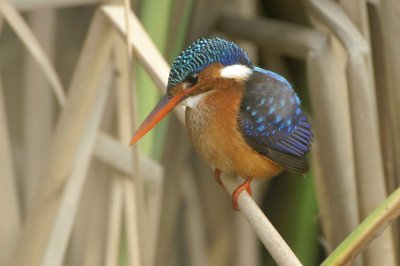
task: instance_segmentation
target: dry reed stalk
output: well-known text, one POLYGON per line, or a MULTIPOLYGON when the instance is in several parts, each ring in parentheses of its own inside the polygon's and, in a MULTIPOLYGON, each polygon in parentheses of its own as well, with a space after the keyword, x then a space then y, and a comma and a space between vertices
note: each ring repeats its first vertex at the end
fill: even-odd
MULTIPOLYGON (((50 89, 49 84, 46 78, 38 68, 36 62, 28 56, 25 67, 26 75, 25 81, 24 116, 25 128, 24 132, 25 148, 23 188, 23 212, 26 213, 29 208, 29 203, 31 199, 40 175, 45 163, 49 142, 54 125, 55 108, 54 103, 54 99, 50 89)), ((53 58, 54 50, 56 14, 55 11, 49 10, 37 11, 31 13, 29 19, 32 31, 46 52, 49 58, 53 58)))
POLYGON ((386 53, 383 41, 383 23, 376 5, 370 6, 369 18, 371 27, 371 47, 373 58, 376 93, 380 128, 384 168, 386 180, 386 185, 389 192, 394 191, 397 186, 396 175, 395 157, 394 134, 391 121, 393 117, 392 110, 392 105, 390 96, 388 76, 388 70, 385 64, 385 53, 386 53))
POLYGON ((215 30, 215 26, 219 19, 222 9, 226 6, 226 2, 222 0, 204 0, 200 1, 196 1, 195 8, 195 12, 193 12, 190 25, 188 31, 188 35, 186 39, 189 43, 201 37, 207 36, 211 34, 215 30))
MULTIPOLYGON (((131 35, 139 36, 139 37, 131 39, 131 47, 135 55, 144 67, 149 73, 152 78, 161 91, 165 92, 166 83, 169 70, 169 68, 153 43, 136 17, 131 12, 126 16, 125 9, 118 6, 112 6, 110 5, 101 7, 102 12, 109 18, 111 22, 123 36, 127 36, 127 30, 126 26, 129 25, 129 30, 131 31, 131 35), (122 12, 129 21, 128 25, 126 21, 121 19, 122 12)), ((182 110, 176 110, 176 113, 182 122, 184 121, 182 110)))
MULTIPOLYGON (((3 89, 1 75, 0 78, 0 157, 0 169, 1 174, 0 183, 0 217, 3 217, 0 222, 0 246, 2 247, 0 250, 0 265, 8 265, 12 264, 12 257, 17 243, 21 225, 21 213, 20 204, 17 192, 16 177, 14 170, 13 157, 11 147, 11 141, 8 130, 8 125, 5 102, 3 94, 3 89)), ((0 18, 0 30, 2 20, 0 18)))
MULTIPOLYGON (((128 17, 131 33, 134 36, 138 35, 142 38, 132 38, 130 43, 134 55, 148 72, 151 77, 159 88, 165 91, 166 82, 169 72, 169 68, 165 61, 141 25, 139 21, 131 11, 128 17)), ((126 36, 127 32, 125 20, 125 10, 123 7, 119 6, 106 5, 101 7, 100 9, 115 27, 118 32, 124 36, 126 36)))
POLYGON ((188 165, 184 169, 184 171, 181 189, 183 193, 185 203, 184 216, 185 235, 187 240, 188 248, 189 265, 197 266, 210 265, 208 259, 206 233, 200 198, 199 192, 194 181, 194 177, 188 165))
MULTIPOLYGON (((391 21, 387 16, 382 13, 382 9, 376 2, 369 6, 369 16, 371 28, 371 42, 376 85, 376 92, 381 138, 384 169, 386 180, 386 186, 389 193, 395 190, 400 182, 400 175, 396 175, 396 171, 399 170, 396 158, 396 151, 398 151, 396 132, 396 126, 398 126, 398 112, 400 111, 398 102, 392 93, 396 93, 397 89, 392 92, 391 79, 389 72, 389 68, 393 65, 387 61, 400 59, 400 50, 397 55, 394 53, 387 56, 388 54, 393 52, 385 46, 392 39, 392 33, 384 37, 384 32, 388 27, 392 30, 393 25, 395 25, 395 21, 391 21), (384 25, 384 21, 390 22, 391 25, 384 25)), ((392 226, 395 237, 399 235, 399 230, 400 222, 392 226)), ((400 237, 395 238, 396 250, 400 250, 399 245, 400 237)), ((397 20, 397 17, 391 17, 391 19, 397 20)), ((397 255, 400 259, 400 254, 397 255)))
MULTIPOLYGON (((328 229, 325 241, 325 250, 331 250, 335 247, 356 227, 360 220, 358 210, 357 186, 355 173, 353 145, 348 102, 349 98, 347 90, 346 78, 344 74, 345 64, 345 57, 343 49, 335 38, 331 38, 326 46, 309 54, 307 60, 308 79, 310 84, 312 106, 316 111, 314 121, 317 126, 316 139, 314 147, 314 162, 320 162, 316 167, 317 192, 322 220, 323 228, 328 229), (327 191, 328 197, 324 195, 327 191), (327 198, 329 202, 324 202, 327 198)), ((319 28, 319 24, 311 17, 315 26, 319 28)))
MULTIPOLYGON (((83 135, 92 131, 86 127, 90 120, 90 115, 95 108, 95 101, 101 90, 101 86, 96 81, 101 75, 108 58, 111 45, 109 32, 110 28, 100 20, 100 16, 97 16, 92 24, 89 36, 85 43, 71 86, 68 105, 65 106, 53 138, 50 151, 50 156, 32 203, 31 211, 27 217, 25 225, 22 231, 15 259, 15 265, 38 265, 43 262, 51 229, 61 202, 61 196, 60 192, 73 168, 80 146, 85 147, 82 143, 83 135), (88 69, 88 65, 94 66, 88 69)), ((52 254, 48 254, 47 258, 51 258, 52 254)))
POLYGON ((330 195, 325 180, 322 179, 324 172, 322 168, 321 153, 318 142, 314 142, 312 150, 313 155, 311 159, 312 159, 312 165, 315 178, 316 196, 318 200, 319 214, 318 219, 321 226, 322 232, 321 236, 319 236, 319 239, 325 254, 330 254, 334 247, 334 224, 332 210, 330 195))
POLYGON ((122 230, 122 215, 123 193, 123 182, 115 178, 111 178, 111 188, 109 202, 109 209, 107 223, 107 235, 105 247, 105 260, 104 264, 107 266, 115 266, 119 265, 119 261, 120 247, 122 230))
MULTIPOLYGON (((134 201, 129 200, 135 195, 132 196, 133 190, 125 191, 124 186, 132 186, 132 182, 128 181, 125 181, 127 176, 134 176, 137 170, 134 167, 132 163, 133 157, 132 153, 125 145, 102 133, 100 133, 97 138, 97 144, 95 150, 95 155, 105 163, 114 168, 115 171, 120 174, 125 176, 120 179, 114 179, 118 182, 122 182, 116 190, 121 190, 114 193, 124 193, 125 195, 120 196, 125 198, 115 199, 122 202, 120 203, 125 205, 127 200, 132 202, 128 206, 124 206, 125 212, 128 211, 131 215, 124 217, 132 224, 128 229, 131 235, 130 244, 133 245, 137 242, 131 238, 135 236, 133 229, 134 230, 137 223, 132 217, 135 213, 134 201)), ((153 192, 161 194, 161 178, 163 170, 159 164, 144 156, 140 156, 140 163, 143 173, 143 177, 146 182, 154 185, 149 185, 150 192, 153 192)), ((152 203, 150 196, 148 203, 148 208, 158 205, 154 208, 159 210, 160 206, 159 199, 153 199, 156 203, 152 203)), ((112 214, 110 213, 110 220, 115 224, 114 227, 109 226, 114 232, 117 231, 116 226, 120 226, 121 224, 111 217, 112 214)), ((120 237, 109 231, 109 237, 114 240, 120 237)), ((109 256, 111 265, 116 260, 111 259, 117 255, 110 252, 109 256)), ((154 227, 159 224, 152 221, 149 229, 157 231, 154 227)), ((150 218, 159 217, 159 212, 154 216, 150 215, 150 218)), ((114 208, 121 208, 118 205, 114 208)), ((130 257, 135 254, 130 253, 130 257)))
POLYGON ((108 205, 110 201, 110 195, 111 181, 110 177, 112 174, 111 169, 106 165, 96 160, 92 160, 81 195, 73 227, 68 245, 62 265, 72 265, 92 266, 104 264, 105 258, 105 246, 107 239, 106 233, 107 223, 108 205))
POLYGON ((343 10, 352 21, 354 25, 358 30, 362 36, 366 39, 364 40, 369 41, 370 37, 370 33, 368 19, 367 5, 367 1, 365 0, 359 0, 351 1, 339 0, 338 3, 343 9, 343 10))
MULTIPOLYGON (((132 51, 130 48, 130 45, 132 37, 131 32, 129 20, 129 15, 131 11, 131 5, 130 0, 124 0, 125 14, 125 25, 127 34, 126 35, 126 49, 128 57, 127 60, 127 65, 129 70, 131 70, 132 51)), ((128 88, 130 87, 128 83, 128 88)))
POLYGON ((45 53, 36 38, 30 30, 28 25, 25 22, 22 17, 17 11, 14 7, 4 0, 0 0, 0 12, 1 14, 20 39, 21 41, 42 70, 49 82, 56 96, 59 103, 63 104, 65 101, 64 90, 62 85, 58 77, 45 53))
POLYGON ((269 49, 275 53, 290 56, 301 59, 304 59, 310 51, 316 51, 325 45, 326 45, 327 37, 325 34, 297 25, 286 22, 265 18, 251 18, 253 19, 242 18, 228 14, 222 14, 216 28, 231 36, 249 40, 259 45, 269 49))
MULTIPOLYGON (((121 172, 117 171, 112 167, 109 166, 112 171, 108 177, 110 180, 110 189, 109 208, 107 214, 106 235, 104 264, 110 266, 115 265, 119 265, 121 251, 121 237, 123 233, 122 227, 123 225, 122 219, 123 215, 124 187, 124 183, 123 179, 128 177, 122 175, 121 172)), ((124 80, 126 66, 118 61, 117 54, 121 53, 121 40, 115 33, 113 37, 114 41, 114 48, 112 52, 112 63, 114 67, 115 77, 114 83, 115 87, 114 94, 110 103, 109 110, 107 129, 108 130, 115 126, 114 120, 117 115, 117 130, 111 130, 113 134, 120 135, 120 119, 118 111, 120 110, 118 103, 121 88, 120 87, 124 80), (113 111, 116 107, 117 112, 113 111)), ((105 144, 99 144, 100 148, 105 148, 105 144)), ((98 149, 93 152, 96 155, 98 149)), ((97 135, 102 135, 105 133, 100 133, 97 135)), ((107 162, 102 161, 102 163, 107 164, 107 162)), ((106 152, 108 153, 107 147, 106 152)))
POLYGON ((367 43, 370 48, 369 53, 365 53, 364 56, 367 62, 366 63, 370 72, 371 81, 373 86, 375 85, 375 76, 373 75, 374 69, 372 58, 370 30, 369 20, 368 17, 369 17, 367 7, 367 0, 345 1, 341 0, 337 3, 343 8, 343 10, 351 20, 355 28, 357 28, 359 32, 364 39, 367 43))
MULTIPOLYGON (((104 133, 100 132, 97 137, 97 143, 95 147, 94 153, 96 157, 106 163, 111 167, 121 174, 126 175, 132 176, 135 174, 136 170, 132 164, 133 157, 131 152, 127 149, 125 145, 116 140, 112 137, 104 133)), ((151 159, 144 155, 140 154, 140 163, 143 170, 144 180, 153 180, 161 176, 163 170, 161 166, 157 163, 151 159)))
MULTIPOLYGON (((282 238, 270 222, 264 215, 246 191, 243 191, 239 196, 238 201, 238 205, 242 213, 253 227, 261 241, 267 249, 278 265, 301 265, 300 261, 296 257, 289 247, 282 238)), ((231 194, 233 193, 234 189, 240 185, 236 178, 229 177, 222 174, 222 180, 227 191, 231 194)))
POLYGON ((123 217, 125 221, 127 242, 128 252, 129 255, 128 258, 129 265, 133 266, 146 265, 143 261, 143 254, 141 253, 139 228, 138 219, 137 215, 139 214, 137 207, 138 206, 137 199, 134 182, 132 179, 127 179, 123 179, 124 184, 123 187, 124 217, 123 217))
POLYGON ((167 57, 167 61, 172 60, 180 51, 184 45, 188 32, 189 25, 191 24, 191 18, 194 12, 194 5, 196 4, 194 0, 175 0, 170 3, 169 26, 165 46, 164 53, 167 57))
POLYGON ((231 265, 234 261, 234 246, 231 241, 233 237, 234 232, 233 228, 229 227, 225 227, 220 230, 218 230, 218 234, 216 235, 214 240, 210 246, 209 257, 210 265, 213 266, 231 265))
POLYGON ((41 9, 52 9, 69 7, 76 6, 94 4, 99 3, 99 4, 103 1, 101 0, 37 0, 33 1, 27 0, 8 0, 8 2, 21 11, 29 11, 41 9))
POLYGON ((377 5, 375 5, 382 22, 383 43, 384 63, 387 70, 385 74, 385 77, 388 83, 388 94, 389 112, 388 114, 390 118, 391 127, 393 134, 393 143, 394 157, 393 164, 395 168, 395 172, 397 179, 397 187, 400 183, 400 164, 398 163, 400 160, 400 135, 400 89, 400 76, 398 72, 400 68, 400 47, 398 44, 398 38, 396 33, 400 32, 400 11, 398 2, 393 0, 387 0, 385 1, 379 1, 377 5))
POLYGON ((186 132, 176 117, 170 117, 169 126, 167 131, 166 144, 163 153, 162 164, 164 167, 164 185, 162 195, 162 201, 160 218, 163 220, 159 222, 157 247, 155 256, 154 265, 160 266, 165 265, 171 262, 174 246, 171 244, 176 237, 177 229, 178 213, 182 198, 181 185, 181 180, 183 176, 182 170, 188 162, 190 147, 186 132))
POLYGON ((234 212, 231 207, 231 201, 229 195, 223 192, 223 188, 217 183, 213 177, 214 174, 212 170, 202 158, 192 149, 191 154, 191 166, 193 170, 194 179, 196 183, 196 187, 199 191, 200 198, 202 205, 208 238, 209 247, 208 258, 209 265, 216 266, 232 265, 236 258, 236 236, 235 225, 232 221, 234 218, 234 212))
MULTIPOLYGON (((93 106, 86 121, 82 131, 74 159, 73 165, 64 189, 58 212, 52 228, 45 253, 43 258, 42 265, 48 266, 55 265, 61 265, 75 219, 80 198, 83 187, 92 157, 92 153, 94 148, 97 132, 100 126, 103 113, 110 90, 110 86, 113 75, 111 67, 105 67, 105 64, 109 63, 106 56, 103 62, 100 61, 98 66, 101 70, 89 78, 96 80, 91 85, 94 87, 99 87, 98 91, 90 101, 93 101, 93 106), (97 82, 99 77, 101 77, 101 81, 97 82)), ((65 111, 64 117, 74 115, 65 111)), ((67 104, 75 104, 72 101, 67 104)), ((68 106, 64 108, 67 110, 68 106)))
MULTIPOLYGON (((152 42, 135 16, 130 13, 128 18, 131 32, 135 36, 142 36, 140 37, 132 38, 131 43, 134 53, 141 63, 149 72, 156 84, 165 91, 165 87, 169 69, 164 60, 158 52, 157 49, 152 42)), ((116 26, 122 34, 126 35, 126 25, 121 18, 121 12, 126 12, 121 7, 113 6, 106 6, 101 9, 110 20, 112 24, 116 26)), ((183 122, 183 115, 180 111, 179 115, 183 122)), ((166 215, 170 218, 174 216, 166 215)), ((162 215, 159 217, 167 217, 162 215)), ((157 245, 161 245, 159 241, 157 245)), ((168 242, 160 242, 163 243, 170 243, 168 242)))
MULTIPOLYGON (((114 217, 118 212, 122 212, 121 207, 117 204, 122 204, 125 213, 124 217, 125 223, 130 223, 126 230, 128 244, 131 248, 129 255, 130 263, 135 265, 138 261, 138 257, 136 251, 139 247, 137 246, 139 242, 136 228, 138 228, 136 216, 136 199, 132 181, 129 177, 134 176, 137 171, 132 164, 133 158, 132 152, 123 144, 111 137, 101 132, 97 138, 97 144, 95 148, 95 152, 96 157, 113 168, 118 174, 124 176, 115 176, 113 180, 115 183, 111 193, 112 201, 117 201, 110 210, 109 221, 113 224, 109 224, 109 230, 108 235, 110 240, 115 242, 119 237, 116 232, 120 232, 121 220, 114 217)), ((150 189, 158 189, 154 192, 158 193, 161 183, 162 169, 159 164, 144 156, 140 156, 140 163, 144 180, 148 183, 157 185, 150 186, 150 189)), ((112 266, 118 255, 118 250, 107 251, 107 263, 112 266)), ((150 230, 156 230, 152 225, 150 230)), ((148 202, 150 207, 151 202, 148 202)))
POLYGON ((238 251, 236 257, 236 261, 237 265, 241 266, 252 265, 261 265, 261 258, 259 250, 259 239, 257 235, 251 226, 246 219, 246 217, 239 215, 241 216, 235 216, 234 222, 235 224, 235 229, 238 241, 237 242, 236 250, 238 251))
MULTIPOLYGON (((349 98, 355 157, 356 174, 358 183, 359 210, 361 218, 365 218, 376 206, 386 198, 386 192, 378 128, 374 86, 371 76, 371 69, 368 68, 368 55, 370 52, 368 45, 349 19, 340 8, 340 7, 332 2, 326 1, 321 2, 310 0, 310 9, 321 21, 327 25, 332 32, 340 41, 346 50, 348 57, 348 61, 346 67, 346 74, 348 82, 349 98)), ((379 263, 386 265, 396 265, 393 237, 391 230, 387 230, 368 247, 364 254, 365 262, 368 265, 375 265, 379 263), (379 254, 386 254, 383 259, 379 254)))
MULTIPOLYGON (((227 6, 224 10, 224 12, 240 17, 249 19, 253 18, 257 16, 257 5, 256 1, 252 0, 234 0, 231 5, 227 6)), ((234 41, 242 48, 243 48, 252 60, 253 64, 258 65, 258 47, 253 43, 249 41, 239 39, 234 41)))
POLYGON ((148 195, 147 196, 147 206, 149 217, 149 222, 150 234, 149 238, 150 240, 150 244, 152 248, 150 252, 155 253, 149 256, 153 259, 155 255, 158 236, 158 232, 160 225, 161 220, 162 196, 163 187, 164 179, 163 169, 161 165, 154 161, 151 162, 156 166, 154 167, 143 167, 140 169, 146 169, 147 173, 144 177, 145 177, 146 187, 148 195))
MULTIPOLYGON (((259 248, 260 246, 260 240, 256 233, 247 220, 245 216, 234 213, 234 221, 235 225, 236 239, 240 240, 241 245, 237 245, 235 250, 236 256, 235 260, 238 265, 246 266, 247 265, 262 265, 262 256, 260 256, 259 248)), ((264 181, 257 182, 257 181, 253 183, 252 192, 253 193, 252 197, 257 204, 259 204, 266 194, 269 185, 271 180, 262 180, 264 181)))
MULTIPOLYGON (((357 139, 356 154, 356 166, 358 182, 358 190, 360 209, 360 215, 362 219, 366 217, 382 201, 386 198, 386 182, 384 176, 381 148, 379 140, 378 123, 374 108, 376 108, 375 103, 371 101, 370 95, 362 99, 360 96, 360 90, 365 90, 368 86, 368 71, 362 66, 366 67, 362 62, 363 58, 358 57, 358 63, 354 57, 354 63, 350 62, 349 67, 349 74, 354 78, 349 81, 353 83, 354 89, 351 102, 354 107, 352 111, 356 118, 352 121, 357 121, 354 125, 354 139, 357 139), (360 111, 364 111, 363 119, 366 116, 372 118, 371 120, 366 119, 361 122, 360 111), (370 116, 366 114, 368 109, 366 101, 373 105, 369 111, 370 116), (372 149, 377 156, 369 156, 372 149), (354 99, 356 98, 361 99, 357 104, 354 99), (359 72, 364 69, 364 73, 359 72)), ((386 265, 397 265, 394 246, 393 234, 391 229, 387 230, 366 249, 364 254, 366 265, 376 265, 379 263, 386 265), (386 254, 383 262, 380 254, 386 254)))
POLYGON ((349 114, 348 97, 346 89, 346 81, 342 71, 345 67, 342 52, 336 41, 333 40, 320 50, 309 53, 307 60, 307 73, 310 89, 311 103, 314 111, 313 122, 315 137, 313 148, 315 167, 319 170, 315 171, 319 209, 327 243, 333 248, 339 244, 356 226, 359 222, 358 205, 353 154, 352 148, 351 127, 349 114))
MULTIPOLYGON (((125 224, 128 234, 127 233, 128 252, 131 265, 136 265, 138 262, 143 265, 149 265, 150 261, 150 251, 152 248, 150 245, 150 232, 149 219, 144 196, 145 186, 139 163, 138 152, 137 146, 132 151, 133 162, 135 169, 135 173, 132 180, 133 190, 129 189, 125 189, 124 197, 125 217, 125 224), (132 192, 135 197, 136 206, 132 206, 130 199, 132 192), (139 250, 140 255, 133 252, 131 250, 139 250), (134 224, 131 223, 132 220, 136 220, 134 224), (137 236, 139 236, 139 242, 137 242, 137 236), (136 261, 137 256, 140 260, 136 261)), ((130 47, 131 37, 131 33, 127 33, 127 44, 123 43, 121 39, 116 42, 115 61, 119 75, 117 81, 116 99, 117 117, 117 122, 118 128, 117 133, 119 140, 123 143, 128 143, 130 137, 133 131, 133 124, 134 120, 132 106, 132 97, 130 85, 132 83, 130 79, 131 67, 131 51, 130 47), (126 49, 128 49, 128 53, 126 55, 126 49)), ((130 30, 130 24, 128 18, 130 11, 129 5, 125 12, 126 28, 130 30)), ((116 178, 131 178, 128 176, 120 176, 116 178)), ((140 39, 140 35, 135 37, 140 39)))
MULTIPOLYGON (((131 102, 129 73, 131 72, 131 67, 130 63, 132 56, 131 50, 126 48, 127 47, 120 38, 116 35, 114 54, 113 58, 117 73, 115 97, 115 104, 117 120, 117 137, 120 143, 127 143, 130 133, 133 129, 131 116, 132 112, 131 107, 131 102)), ((132 187, 124 188, 133 184, 130 180, 124 180, 133 176, 117 174, 112 177, 116 189, 121 191, 121 201, 122 207, 121 212, 123 219, 117 224, 113 224, 120 229, 111 229, 117 233, 123 233, 122 224, 125 228, 128 258, 129 265, 141 265, 141 259, 143 262, 143 254, 141 254, 145 248, 140 248, 141 237, 139 232, 140 224, 139 220, 140 214, 137 207, 139 202, 137 196, 133 202, 127 202, 131 200, 132 194, 137 195, 136 191, 132 192, 132 187)), ((136 148, 133 154, 133 165, 138 178, 141 180, 140 170, 136 159, 136 148)), ((126 14, 130 10, 129 1, 125 1, 126 14)), ((115 250, 115 258, 119 257, 119 250, 115 250)), ((121 236, 114 236, 116 241, 121 236)), ((127 39, 130 40, 130 34, 127 34, 127 39)), ((141 185, 138 189, 144 189, 141 185)), ((128 21, 126 27, 129 27, 128 21)), ((115 264, 118 265, 118 259, 115 264)))
MULTIPOLYGON (((133 36, 140 36, 140 38, 132 38, 132 43, 130 44, 132 48, 134 56, 138 59, 141 64, 146 70, 154 82, 161 91, 165 93, 169 71, 169 67, 164 59, 136 17, 130 12, 129 18, 130 29, 132 32, 133 36)), ((123 7, 107 5, 101 7, 101 10, 116 28, 122 36, 127 36, 124 18, 125 11, 123 7)), ((180 121, 184 124, 184 115, 181 109, 176 108, 174 111, 180 121)))

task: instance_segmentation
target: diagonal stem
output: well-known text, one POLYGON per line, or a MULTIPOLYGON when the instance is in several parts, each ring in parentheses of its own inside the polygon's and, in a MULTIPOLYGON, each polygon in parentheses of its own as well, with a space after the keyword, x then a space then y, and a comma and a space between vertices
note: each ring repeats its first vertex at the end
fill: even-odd
MULTIPOLYGON (((267 249, 278 265, 289 265, 293 266, 298 265, 302 265, 296 256, 268 219, 250 196, 247 191, 243 191, 239 196, 237 202, 242 214, 243 214, 255 231, 263 244, 267 249)), ((229 177, 223 174, 222 173, 221 179, 227 191, 232 194, 233 190, 240 185, 236 178, 229 177)))
POLYGON ((371 241, 380 236, 383 231, 400 215, 400 188, 399 188, 394 192, 381 204, 345 239, 321 265, 344 265, 352 261, 371 241))

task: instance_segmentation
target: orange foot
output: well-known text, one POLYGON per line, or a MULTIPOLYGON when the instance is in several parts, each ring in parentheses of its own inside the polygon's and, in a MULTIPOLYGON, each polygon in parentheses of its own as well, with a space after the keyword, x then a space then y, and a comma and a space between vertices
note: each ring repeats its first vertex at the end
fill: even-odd
POLYGON ((251 197, 252 193, 251 188, 250 183, 251 185, 252 177, 251 179, 250 177, 246 179, 244 183, 239 186, 233 191, 232 196, 232 205, 235 211, 239 211, 240 210, 238 207, 238 199, 240 194, 243 190, 247 190, 248 193, 251 197))
POLYGON ((221 173, 221 170, 216 168, 214 173, 214 177, 215 179, 219 184, 221 186, 224 188, 225 188, 224 184, 222 182, 220 177, 221 173))

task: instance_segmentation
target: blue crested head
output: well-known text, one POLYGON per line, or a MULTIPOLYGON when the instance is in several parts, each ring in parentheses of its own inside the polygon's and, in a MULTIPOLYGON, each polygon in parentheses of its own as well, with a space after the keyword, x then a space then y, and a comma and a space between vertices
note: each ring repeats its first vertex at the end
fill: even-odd
POLYGON ((209 39, 203 38, 199 39, 192 44, 178 56, 175 58, 170 71, 168 81, 168 89, 173 87, 187 78, 192 74, 196 74, 208 66, 214 63, 220 63, 225 66, 236 64, 243 64, 251 67, 252 63, 247 54, 244 50, 234 43, 218 37, 209 39))

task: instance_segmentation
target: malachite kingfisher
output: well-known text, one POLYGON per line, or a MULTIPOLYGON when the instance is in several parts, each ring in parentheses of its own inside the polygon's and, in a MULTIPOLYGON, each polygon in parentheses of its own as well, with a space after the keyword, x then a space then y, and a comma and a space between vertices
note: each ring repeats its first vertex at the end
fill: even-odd
POLYGON ((219 37, 199 39, 192 44, 175 59, 169 74, 167 92, 136 132, 129 144, 134 144, 149 131, 175 107, 180 104, 186 107, 185 118, 189 136, 198 152, 215 170, 215 176, 218 182, 221 171, 232 176, 239 175, 247 180, 235 189, 232 196, 233 208, 238 211, 237 201, 240 193, 245 189, 251 194, 250 182, 254 179, 274 177, 283 170, 304 174, 309 168, 305 155, 310 149, 313 136, 310 124, 300 106, 300 100, 289 82, 283 77, 275 73, 253 65, 246 52, 236 44, 219 37))

